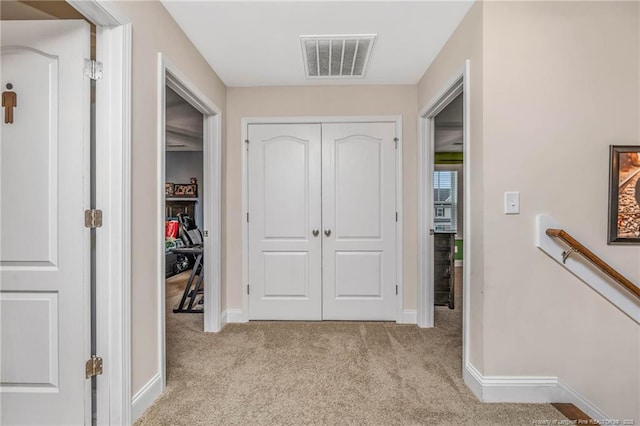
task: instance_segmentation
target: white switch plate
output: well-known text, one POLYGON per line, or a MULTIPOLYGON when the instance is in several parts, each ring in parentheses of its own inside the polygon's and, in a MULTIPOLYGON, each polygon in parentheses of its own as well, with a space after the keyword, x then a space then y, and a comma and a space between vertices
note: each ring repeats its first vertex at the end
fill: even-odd
POLYGON ((520 196, 519 192, 504 192, 504 214, 520 214, 520 196))

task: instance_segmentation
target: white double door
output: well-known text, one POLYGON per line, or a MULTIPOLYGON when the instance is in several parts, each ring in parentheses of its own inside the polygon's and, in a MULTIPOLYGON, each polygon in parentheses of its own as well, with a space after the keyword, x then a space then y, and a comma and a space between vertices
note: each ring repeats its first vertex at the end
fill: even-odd
POLYGON ((396 320, 396 153, 395 144, 396 130, 394 122, 359 123, 287 124, 252 124, 248 125, 249 247, 249 319, 272 320, 396 320))

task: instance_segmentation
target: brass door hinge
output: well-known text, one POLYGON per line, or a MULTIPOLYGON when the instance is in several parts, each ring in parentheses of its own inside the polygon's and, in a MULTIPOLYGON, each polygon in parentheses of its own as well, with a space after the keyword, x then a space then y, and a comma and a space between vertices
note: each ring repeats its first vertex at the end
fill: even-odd
POLYGON ((97 357, 96 355, 92 355, 91 359, 89 359, 86 363, 85 369, 86 373, 86 378, 88 379, 98 375, 102 375, 103 371, 103 361, 101 357, 97 357))
POLYGON ((103 212, 100 210, 94 209, 85 210, 85 227, 90 228, 95 228, 102 227, 103 221, 103 212))

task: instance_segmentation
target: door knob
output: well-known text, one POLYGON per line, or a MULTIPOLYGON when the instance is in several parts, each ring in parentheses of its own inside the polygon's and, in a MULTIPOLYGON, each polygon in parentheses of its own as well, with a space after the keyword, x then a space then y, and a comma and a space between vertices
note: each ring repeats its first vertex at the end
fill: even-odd
POLYGON ((329 229, 325 229, 324 232, 324 233, 328 238, 331 234, 331 230, 329 229))
POLYGON ((315 238, 316 237, 318 236, 320 231, 318 229, 314 229, 312 232, 315 238))

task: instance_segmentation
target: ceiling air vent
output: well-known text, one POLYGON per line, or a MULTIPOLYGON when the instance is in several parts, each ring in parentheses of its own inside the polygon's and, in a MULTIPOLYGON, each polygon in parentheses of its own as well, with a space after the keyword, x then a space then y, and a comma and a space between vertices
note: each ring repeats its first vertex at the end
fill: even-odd
POLYGON ((311 79, 344 78, 359 78, 364 77, 369 58, 376 37, 375 33, 366 35, 341 35, 319 36, 300 36, 305 67, 306 78, 311 79))

